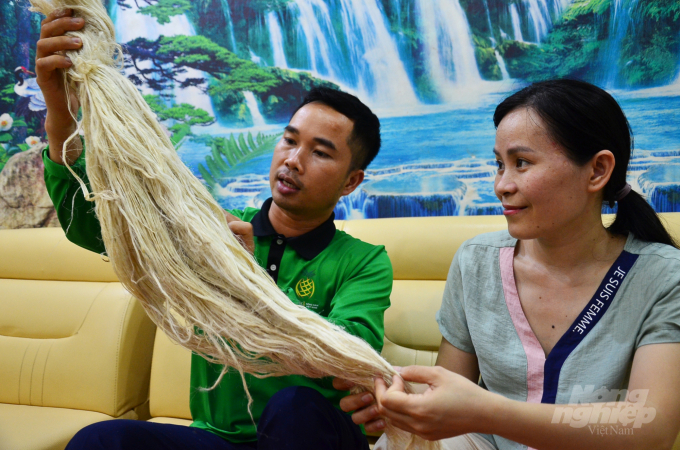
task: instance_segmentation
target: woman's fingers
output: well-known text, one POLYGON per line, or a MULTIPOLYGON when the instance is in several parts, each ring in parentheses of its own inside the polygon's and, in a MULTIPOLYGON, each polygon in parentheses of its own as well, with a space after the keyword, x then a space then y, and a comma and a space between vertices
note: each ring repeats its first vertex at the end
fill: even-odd
POLYGON ((397 391, 405 392, 405 388, 404 381, 400 375, 393 375, 392 382, 393 380, 392 386, 387 390, 392 392, 397 391))
POLYGON ((418 428, 420 424, 411 416, 405 413, 387 409, 384 411, 383 416, 390 421, 390 424, 396 427, 409 432, 418 434, 418 428))
POLYGON ((409 394, 405 393, 404 388, 404 384, 398 375, 393 376, 393 384, 388 388, 384 380, 380 378, 376 378, 375 383, 375 394, 378 405, 378 412, 382 415, 386 415, 387 410, 400 411, 405 411, 409 408, 406 404, 409 398, 409 394))
POLYGON ((438 367, 416 366, 409 366, 407 367, 403 367, 400 372, 402 378, 406 381, 431 385, 435 383, 438 377, 439 371, 444 369, 438 367))

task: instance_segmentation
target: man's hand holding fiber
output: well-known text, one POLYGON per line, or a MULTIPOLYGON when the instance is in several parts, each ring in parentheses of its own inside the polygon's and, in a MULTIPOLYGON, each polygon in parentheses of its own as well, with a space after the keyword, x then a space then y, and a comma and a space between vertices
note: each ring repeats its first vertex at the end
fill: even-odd
POLYGON ((62 158, 62 149, 64 141, 76 130, 76 124, 69 110, 69 102, 71 111, 77 111, 79 106, 75 93, 71 91, 67 99, 63 76, 63 69, 68 69, 73 65, 72 61, 63 54, 68 50, 76 50, 82 47, 81 39, 64 35, 68 32, 82 29, 85 24, 84 19, 72 17, 73 12, 69 9, 55 11, 42 21, 40 39, 37 44, 36 59, 36 70, 37 82, 44 96, 47 109, 47 115, 45 126, 50 146, 50 159, 60 164, 72 164, 80 155, 82 151, 82 146, 79 139, 73 140, 66 155, 66 162, 62 158))
POLYGON ((224 212, 229 227, 233 234, 240 240, 243 247, 252 255, 254 252, 254 237, 252 224, 241 220, 235 216, 225 211, 224 212))
MULTIPOLYGON (((340 406, 343 411, 347 413, 352 413, 352 418, 353 422, 359 425, 363 424, 366 432, 379 432, 384 430, 385 426, 385 421, 380 415, 376 404, 375 397, 369 392, 361 392, 363 393, 352 394, 343 398, 340 402, 340 406)), ((354 385, 348 381, 338 378, 333 378, 333 387, 338 390, 347 391, 351 389, 354 385)))

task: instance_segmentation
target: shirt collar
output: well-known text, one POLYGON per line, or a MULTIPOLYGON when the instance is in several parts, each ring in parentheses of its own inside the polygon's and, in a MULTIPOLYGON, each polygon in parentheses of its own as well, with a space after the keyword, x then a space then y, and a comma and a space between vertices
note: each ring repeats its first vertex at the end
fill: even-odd
MULTIPOLYGON (((334 211, 329 218, 329 219, 316 228, 302 235, 291 238, 285 238, 286 243, 302 257, 307 260, 311 260, 327 248, 335 235, 336 229, 334 222, 334 211)), ((272 198, 268 198, 264 203, 261 209, 253 218, 251 222, 254 236, 263 237, 278 235, 271 223, 268 215, 272 202, 272 198)))

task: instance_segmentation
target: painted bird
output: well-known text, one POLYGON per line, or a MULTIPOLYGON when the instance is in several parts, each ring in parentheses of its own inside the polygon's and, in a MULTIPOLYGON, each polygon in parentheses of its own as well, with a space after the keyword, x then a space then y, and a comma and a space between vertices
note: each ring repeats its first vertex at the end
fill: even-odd
POLYGON ((14 85, 14 92, 20 97, 14 109, 15 114, 28 119, 37 118, 40 122, 40 128, 36 131, 40 134, 44 133, 45 127, 45 119, 47 116, 47 105, 45 105, 45 98, 42 93, 35 78, 30 77, 35 74, 23 66, 18 66, 14 71, 14 77, 18 83, 14 85))
POLYGON ((36 78, 29 77, 35 74, 22 66, 18 66, 14 71, 16 82, 14 89, 15 93, 21 97, 15 107, 15 113, 28 119, 37 118, 40 122, 42 130, 46 116, 46 106, 44 97, 37 83, 36 78))

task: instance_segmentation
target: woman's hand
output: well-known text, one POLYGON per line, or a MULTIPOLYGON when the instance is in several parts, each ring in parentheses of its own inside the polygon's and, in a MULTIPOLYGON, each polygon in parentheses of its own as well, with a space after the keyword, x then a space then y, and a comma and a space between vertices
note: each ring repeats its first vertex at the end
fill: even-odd
MULTIPOLYGON (((353 412, 352 417, 353 422, 358 425, 363 424, 367 432, 379 432, 385 429, 385 422, 379 414, 374 396, 368 392, 356 393, 343 398, 340 402, 340 406, 343 411, 347 413, 353 412)), ((333 378, 333 388, 342 391, 348 391, 355 385, 348 381, 338 378, 333 378)))
POLYGON ((464 377, 440 367, 409 366, 401 369, 400 376, 393 376, 393 385, 388 388, 381 378, 375 380, 379 414, 389 419, 392 424, 404 430, 430 440, 437 440, 467 433, 480 431, 478 424, 480 413, 489 399, 489 393, 471 381, 464 377), (421 394, 406 394, 404 381, 423 383, 429 387, 421 394))
MULTIPOLYGON (((68 98, 65 90, 62 69, 68 69, 73 65, 72 61, 62 53, 68 50, 76 50, 82 47, 81 39, 64 35, 68 32, 82 29, 85 24, 84 19, 72 17, 73 12, 69 9, 55 11, 42 21, 40 39, 37 43, 36 58, 36 70, 37 82, 44 96, 47 109, 47 115, 45 127, 50 145, 50 158, 57 163, 64 164, 61 157, 62 143, 76 130, 76 124, 69 111, 77 111, 79 106, 75 93, 71 92, 68 98)), ((82 151, 80 140, 76 139, 74 143, 74 148, 70 149, 67 155, 68 163, 72 164, 82 151)))

